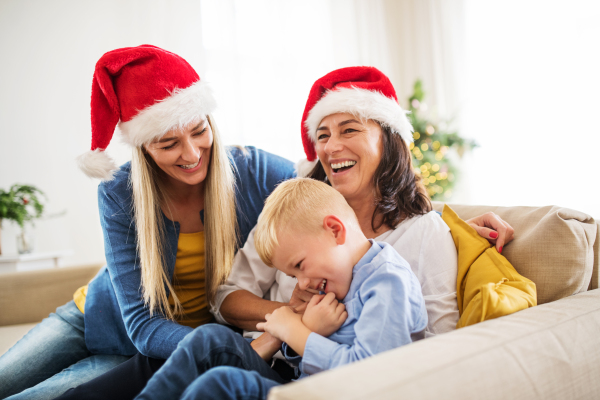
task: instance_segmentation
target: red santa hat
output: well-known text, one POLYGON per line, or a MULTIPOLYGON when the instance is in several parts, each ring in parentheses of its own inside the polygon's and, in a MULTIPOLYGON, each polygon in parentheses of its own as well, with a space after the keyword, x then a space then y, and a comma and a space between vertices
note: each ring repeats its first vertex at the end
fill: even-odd
POLYGON ((96 64, 92 85, 91 110, 92 141, 91 150, 78 157, 78 165, 88 176, 105 180, 111 180, 118 167, 105 152, 113 136, 115 128, 118 124, 124 142, 134 147, 139 147, 161 137, 172 129, 184 127, 216 109, 216 103, 209 87, 200 78, 193 68, 182 58, 175 54, 152 45, 116 49, 104 54, 96 64))
POLYGON ((388 128, 394 133, 400 135, 406 142, 412 142, 412 135, 413 129, 405 114, 409 113, 400 107, 395 90, 389 79, 380 71, 373 67, 349 67, 333 71, 319 79, 312 86, 303 115, 301 129, 303 145, 308 160, 297 163, 297 171, 299 176, 306 176, 316 164, 317 155, 315 148, 317 128, 322 120, 329 115, 337 113, 349 113, 363 119, 368 119, 376 121, 383 126, 388 128))

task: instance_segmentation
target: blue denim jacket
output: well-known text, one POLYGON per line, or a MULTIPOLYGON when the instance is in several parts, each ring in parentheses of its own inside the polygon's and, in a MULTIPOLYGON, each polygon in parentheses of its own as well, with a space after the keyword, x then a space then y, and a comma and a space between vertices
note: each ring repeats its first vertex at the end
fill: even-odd
MULTIPOLYGON (((129 181, 131 166, 127 162, 118 171, 114 180, 100 183, 98 190, 99 208, 107 264, 89 285, 85 307, 85 338, 88 349, 94 354, 111 354, 132 355, 138 352, 150 357, 166 359, 173 352, 177 345, 192 329, 157 315, 151 317, 141 294, 141 276, 139 256, 136 249, 137 239, 132 207, 132 192, 129 181)), ((246 151, 233 147, 228 149, 231 161, 235 167, 237 217, 240 236, 238 247, 245 242, 263 207, 265 200, 278 183, 294 176, 293 164, 285 159, 252 147, 247 147, 246 151)), ((163 214, 166 231, 165 255, 168 275, 172 280, 174 269, 179 233, 179 223, 168 220, 163 214)))

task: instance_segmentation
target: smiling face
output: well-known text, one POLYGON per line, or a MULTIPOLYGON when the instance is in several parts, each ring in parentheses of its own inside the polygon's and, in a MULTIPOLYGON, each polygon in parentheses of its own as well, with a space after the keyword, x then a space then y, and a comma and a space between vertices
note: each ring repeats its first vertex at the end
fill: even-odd
POLYGON ((274 267, 280 270, 289 276, 297 278, 299 286, 302 290, 311 289, 315 291, 333 292, 338 300, 343 300, 349 290, 352 279, 352 272, 355 262, 356 252, 346 246, 347 240, 347 230, 339 218, 330 215, 324 218, 323 229, 319 233, 309 232, 303 229, 287 229, 278 236, 279 244, 273 253, 272 262, 274 267))
POLYGON ((332 186, 337 190, 350 202, 355 199, 364 200, 374 197, 374 190, 373 177, 382 157, 382 131, 380 125, 372 120, 362 121, 348 113, 337 113, 325 117, 320 123, 316 133, 317 140, 316 147, 317 155, 332 186))
POLYGON ((167 175, 169 183, 175 186, 186 185, 199 185, 205 180, 210 162, 210 157, 213 140, 213 133, 207 119, 203 118, 200 122, 196 122, 180 129, 173 129, 156 141, 143 147, 152 158, 160 169, 167 175))

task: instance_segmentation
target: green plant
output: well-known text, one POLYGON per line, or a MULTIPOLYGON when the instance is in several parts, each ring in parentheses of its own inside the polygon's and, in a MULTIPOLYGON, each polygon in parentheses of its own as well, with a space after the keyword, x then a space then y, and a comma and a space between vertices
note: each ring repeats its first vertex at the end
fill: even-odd
POLYGON ((452 195, 452 191, 458 170, 448 153, 449 149, 454 149, 458 155, 462 156, 465 150, 471 150, 478 145, 475 141, 462 138, 457 132, 448 132, 424 115, 427 108, 423 102, 425 95, 421 81, 417 80, 414 85, 412 97, 408 98, 410 114, 409 114, 414 130, 414 142, 409 145, 413 158, 413 164, 416 173, 420 175, 427 191, 432 200, 448 200, 452 195))
POLYGON ((40 199, 45 197, 43 192, 34 186, 30 185, 23 185, 15 184, 7 191, 0 189, 0 222, 5 219, 14 221, 23 229, 25 222, 31 221, 42 216, 44 209, 44 205, 40 199))

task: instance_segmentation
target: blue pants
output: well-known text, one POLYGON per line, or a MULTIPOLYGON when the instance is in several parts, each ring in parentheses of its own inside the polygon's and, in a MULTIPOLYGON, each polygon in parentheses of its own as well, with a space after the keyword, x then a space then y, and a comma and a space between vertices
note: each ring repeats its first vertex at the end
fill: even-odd
POLYGON ((23 399, 34 400, 53 399, 71 388, 86 382, 100 375, 127 360, 130 357, 115 355, 93 355, 87 350, 84 337, 84 316, 72 300, 67 305, 62 306, 36 326, 0 358, 0 399, 10 396, 9 400, 19 400, 23 399))
POLYGON ((142 400, 153 399, 265 399, 270 388, 286 382, 258 355, 244 338, 226 327, 215 324, 207 324, 196 329, 182 340, 167 361, 150 380, 145 388, 136 399, 142 400))

